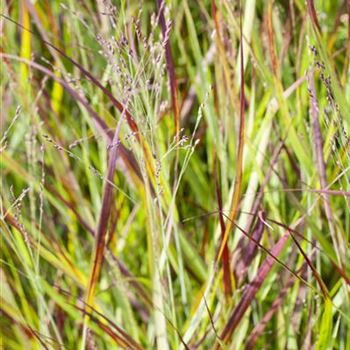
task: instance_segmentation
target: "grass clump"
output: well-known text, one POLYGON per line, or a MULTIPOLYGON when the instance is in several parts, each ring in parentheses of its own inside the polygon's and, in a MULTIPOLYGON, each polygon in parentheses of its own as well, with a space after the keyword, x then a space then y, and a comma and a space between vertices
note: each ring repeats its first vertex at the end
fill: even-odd
POLYGON ((195 1, 64 1, 6 1, 1 6, 1 134, 0 138, 1 194, 1 347, 9 349, 349 349, 350 337, 349 313, 350 155, 350 65, 350 7, 346 1, 195 1))

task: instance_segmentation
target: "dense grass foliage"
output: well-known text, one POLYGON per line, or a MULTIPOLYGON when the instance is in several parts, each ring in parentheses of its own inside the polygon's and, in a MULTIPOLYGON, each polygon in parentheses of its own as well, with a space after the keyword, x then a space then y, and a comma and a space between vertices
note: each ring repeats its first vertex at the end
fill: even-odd
POLYGON ((1 270, 0 311, 1 345, 3 349, 285 349, 350 350, 350 29, 350 1, 214 0, 79 0, 8 1, 1 3, 1 157, 1 270))

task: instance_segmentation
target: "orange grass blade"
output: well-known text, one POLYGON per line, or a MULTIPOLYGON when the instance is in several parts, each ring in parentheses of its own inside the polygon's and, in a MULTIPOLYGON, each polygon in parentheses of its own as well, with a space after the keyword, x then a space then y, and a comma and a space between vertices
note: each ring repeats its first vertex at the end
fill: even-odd
POLYGON ((245 102, 244 79, 244 71, 243 48, 242 18, 242 13, 241 2, 240 5, 240 41, 241 45, 240 56, 240 99, 240 124, 239 131, 238 150, 236 168, 236 173, 234 187, 234 192, 231 204, 229 219, 226 225, 225 233, 221 243, 220 249, 217 257, 217 261, 221 259, 225 245, 227 241, 232 227, 232 223, 236 220, 240 198, 242 180, 243 170, 243 161, 244 141, 245 119, 244 121, 245 109, 245 102))

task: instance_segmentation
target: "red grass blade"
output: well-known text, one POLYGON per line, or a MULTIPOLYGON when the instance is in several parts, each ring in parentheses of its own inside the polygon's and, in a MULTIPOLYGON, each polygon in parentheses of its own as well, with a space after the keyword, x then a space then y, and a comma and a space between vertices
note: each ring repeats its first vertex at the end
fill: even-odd
POLYGON ((321 32, 321 29, 318 20, 313 0, 307 0, 307 7, 309 15, 313 24, 316 29, 317 27, 318 32, 321 32))
POLYGON ((223 253, 224 247, 227 241, 232 228, 232 223, 236 220, 240 198, 243 172, 243 154, 244 148, 245 114, 245 101, 244 78, 244 70, 243 47, 243 40, 242 17, 242 9, 240 3, 240 44, 241 48, 240 53, 240 118, 239 134, 238 145, 237 160, 236 165, 236 173, 234 185, 234 192, 231 204, 229 219, 227 223, 224 236, 218 253, 217 260, 220 260, 223 253))
POLYGON ((97 310, 90 306, 85 305, 85 308, 81 308, 75 305, 73 305, 75 308, 84 313, 85 316, 87 316, 103 330, 114 340, 115 340, 117 344, 123 348, 128 349, 143 350, 143 348, 128 334, 121 328, 111 320, 101 313, 97 311, 97 310), (111 327, 100 321, 94 314, 98 315, 100 317, 108 323, 111 327), (88 308, 92 311, 87 311, 88 308))
POLYGON ((329 297, 329 293, 327 288, 325 284, 321 278, 319 274, 311 262, 311 261, 307 256, 303 250, 297 239, 294 236, 291 231, 288 230, 288 231, 292 238, 294 242, 297 246, 299 250, 303 256, 306 262, 312 271, 316 280, 319 285, 320 288, 323 293, 325 298, 329 297))
POLYGON ((345 271, 341 268, 333 261, 331 261, 332 264, 339 274, 345 281, 348 286, 350 286, 350 279, 347 275, 345 271))
POLYGON ((273 74, 277 77, 279 73, 279 64, 278 64, 276 51, 274 43, 275 41, 273 27, 272 23, 273 11, 272 12, 273 6, 273 0, 269 0, 268 2, 267 11, 267 23, 268 41, 268 45, 271 63, 273 74))
MULTIPOLYGON (((264 190, 268 183, 274 169, 274 166, 278 159, 280 155, 281 151, 283 147, 283 143, 281 142, 278 147, 276 147, 273 153, 269 166, 268 170, 258 192, 257 192, 251 211, 250 216, 248 217, 245 229, 245 232, 250 232, 254 219, 258 212, 259 207, 262 201, 264 193, 264 190)), ((235 251, 233 255, 234 257, 234 261, 236 261, 235 256, 239 257, 243 248, 245 244, 245 237, 241 237, 239 241, 235 251)), ((239 268, 235 267, 235 273, 239 272, 239 268)))
MULTIPOLYGON (((263 332, 268 323, 271 319, 282 303, 288 291, 294 284, 296 280, 292 275, 288 280, 284 287, 281 291, 277 298, 275 299, 270 308, 259 322, 253 329, 250 333, 249 337, 246 342, 245 350, 253 350, 255 346, 256 342, 258 338, 263 332)), ((299 270, 298 273, 303 273, 307 266, 305 262, 299 270)))
MULTIPOLYGON (((235 273, 239 281, 242 281, 253 259, 256 254, 258 247, 255 242, 260 242, 264 229, 265 225, 258 215, 258 218, 252 234, 252 238, 241 251, 240 256, 241 257, 238 261, 235 267, 235 273)), ((264 212, 261 213, 263 220, 265 220, 266 216, 264 212)), ((241 238, 244 239, 244 237, 241 238)))
POLYGON ((347 4, 348 18, 348 38, 350 41, 350 0, 347 0, 347 4))
MULTIPOLYGON (((267 276, 270 271, 276 260, 271 257, 273 256, 276 257, 280 254, 285 245, 287 241, 289 236, 289 232, 286 232, 272 248, 270 252, 272 256, 270 256, 269 255, 259 269, 255 277, 251 283, 246 287, 243 293, 243 297, 235 308, 221 334, 221 338, 226 342, 229 341, 234 331, 243 317, 246 311, 252 302, 256 294, 260 288, 267 276)), ((216 349, 220 349, 219 345, 216 349)))
POLYGON ((328 290, 325 284, 317 271, 314 267, 311 261, 303 250, 297 239, 294 237, 294 233, 300 237, 313 245, 314 245, 313 242, 308 241, 310 240, 305 239, 303 235, 297 231, 291 228, 284 224, 283 224, 271 219, 267 220, 273 222, 287 230, 297 247, 300 252, 303 256, 307 264, 313 272, 314 276, 317 281, 322 292, 325 297, 328 297, 328 290))
MULTIPOLYGON (((231 275, 229 251, 227 241, 226 242, 224 248, 222 257, 223 271, 223 278, 225 295, 228 297, 232 295, 231 275)), ((215 180, 214 178, 217 199, 219 211, 219 217, 220 225, 221 229, 222 239, 224 239, 225 233, 225 225, 223 213, 222 195, 218 178, 218 168, 217 163, 216 166, 216 170, 214 174, 215 180)), ((217 162, 215 157, 215 162, 217 162)))
POLYGON ((113 189, 112 185, 116 167, 118 143, 119 135, 123 113, 122 117, 119 121, 117 128, 116 128, 112 142, 109 146, 109 156, 107 174, 107 179, 105 182, 102 200, 102 203, 99 220, 96 232, 95 248, 92 266, 86 296, 86 305, 93 305, 95 289, 99 279, 104 257, 104 253, 106 246, 106 237, 110 216, 112 211, 113 189))
MULTIPOLYGON (((1 305, 0 304, 0 308, 2 316, 2 321, 4 316, 5 317, 7 318, 11 321, 13 325, 18 325, 23 331, 29 339, 35 338, 38 342, 45 350, 49 350, 49 348, 41 337, 41 334, 37 331, 23 322, 20 322, 16 320, 2 308, 1 309, 1 305)), ((4 328, 1 330, 3 331, 6 329, 4 328)), ((3 338, 1 339, 3 342, 3 338)), ((3 336, 3 332, 2 335, 3 336)))

